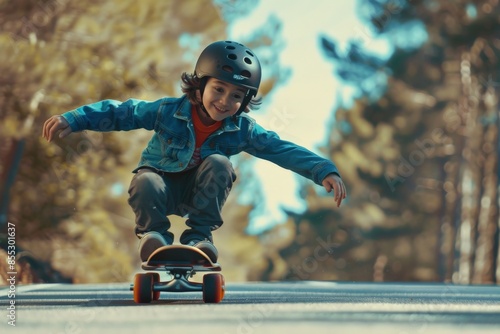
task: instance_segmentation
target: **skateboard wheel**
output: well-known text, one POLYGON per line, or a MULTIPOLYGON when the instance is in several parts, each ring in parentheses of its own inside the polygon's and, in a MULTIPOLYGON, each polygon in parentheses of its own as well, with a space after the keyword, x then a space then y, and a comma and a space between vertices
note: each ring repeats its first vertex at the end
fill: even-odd
POLYGON ((203 299, 205 303, 219 303, 223 299, 225 292, 225 284, 224 279, 222 275, 218 273, 213 273, 207 274, 203 277, 203 299))
POLYGON ((144 273, 140 274, 136 274, 134 281, 134 301, 137 303, 150 303, 153 298, 153 290, 154 278, 151 273, 144 273))
MULTIPOLYGON (((152 273, 153 279, 153 287, 154 287, 154 284, 160 282, 160 274, 158 273, 152 273)), ((160 291, 154 291, 154 288, 153 288, 152 288, 153 294, 153 299, 154 301, 159 300, 160 296, 160 291)))

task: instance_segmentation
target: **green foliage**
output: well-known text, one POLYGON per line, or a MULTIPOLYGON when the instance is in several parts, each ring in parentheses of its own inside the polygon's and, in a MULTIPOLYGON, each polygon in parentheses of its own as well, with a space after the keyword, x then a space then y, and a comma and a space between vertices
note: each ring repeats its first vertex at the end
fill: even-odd
MULTIPOLYGON (((226 38, 227 12, 234 19, 253 7, 249 3, 243 4, 221 1, 214 3, 208 0, 171 1, 147 0, 143 1, 121 0, 100 1, 52 0, 39 1, 31 0, 10 1, 0 0, 0 72, 0 176, 5 176, 11 167, 11 153, 16 151, 16 142, 25 143, 21 162, 14 185, 10 190, 8 220, 15 223, 20 247, 47 261, 57 270, 79 282, 120 281, 129 280, 138 261, 133 214, 127 203, 127 189, 139 156, 151 134, 145 131, 135 131, 129 134, 84 132, 71 135, 63 140, 47 143, 41 137, 43 122, 51 116, 65 112, 81 105, 104 99, 124 100, 131 97, 152 100, 165 96, 178 96, 180 92, 180 76, 182 72, 193 72, 195 59, 203 47, 213 41, 226 38)), ((256 47, 274 48, 271 35, 280 32, 275 29, 255 38, 249 33, 247 42, 256 47)), ((267 94, 277 82, 276 71, 266 77, 272 83, 263 94, 267 94)), ((264 66, 277 67, 276 62, 264 66)), ((0 190, 4 190, 6 183, 1 183, 0 190)))
POLYGON ((308 238, 296 238, 281 252, 290 265, 289 278, 302 279, 449 281, 463 283, 497 283, 500 276, 497 260, 500 249, 498 245, 498 81, 500 7, 497 1, 422 1, 398 2, 379 0, 361 1, 359 7, 373 25, 373 31, 390 39, 396 49, 387 59, 377 59, 354 42, 345 54, 341 54, 331 38, 323 37, 322 43, 326 56, 334 62, 340 77, 359 88, 361 93, 351 107, 337 106, 328 144, 325 149, 338 165, 348 190, 348 199, 340 210, 332 209, 333 201, 327 201, 310 188, 305 194, 309 209, 304 215, 294 218, 295 233, 306 231, 308 238), (413 39, 415 23, 423 24, 428 38, 421 46, 400 42, 413 39), (384 73, 383 89, 376 92, 365 87, 381 88, 367 85, 367 80, 373 81, 378 73, 384 73), (328 248, 333 256, 324 256, 328 248))
POLYGON ((48 144, 40 136, 43 122, 52 115, 61 113, 83 104, 107 98, 124 99, 131 97, 144 98, 157 98, 165 94, 173 94, 177 91, 179 75, 194 65, 182 61, 183 50, 178 44, 178 36, 183 33, 203 34, 205 42, 224 37, 225 24, 220 18, 217 9, 208 1, 126 1, 55 1, 4 1, 0 5, 3 20, 0 38, 3 51, 0 56, 2 80, 0 99, 2 141, 25 140, 26 146, 15 184, 10 193, 9 220, 16 223, 20 244, 30 250, 30 244, 39 239, 50 241, 54 246, 52 250, 53 266, 81 281, 122 280, 130 274, 133 262, 131 258, 136 251, 128 236, 133 230, 133 221, 129 218, 127 228, 117 228, 116 217, 128 217, 130 213, 124 194, 113 196, 110 190, 114 184, 125 190, 145 136, 139 135, 130 137, 117 134, 74 134, 67 139, 48 144), (113 273, 108 269, 114 266, 121 269, 113 273))

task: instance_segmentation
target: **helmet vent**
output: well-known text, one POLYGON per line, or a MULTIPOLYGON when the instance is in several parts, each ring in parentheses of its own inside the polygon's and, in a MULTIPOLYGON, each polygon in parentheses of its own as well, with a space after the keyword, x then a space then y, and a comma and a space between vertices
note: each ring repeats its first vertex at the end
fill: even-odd
POLYGON ((248 78, 252 77, 251 76, 251 73, 249 71, 245 70, 244 69, 241 73, 242 76, 248 78))
POLYGON ((230 45, 229 45, 225 47, 225 48, 229 50, 233 50, 236 48, 234 46, 230 45))
POLYGON ((232 53, 227 56, 227 57, 232 60, 237 60, 237 55, 232 53))
POLYGON ((246 50, 246 53, 251 56, 254 57, 255 57, 253 53, 248 50, 246 50))
POLYGON ((246 57, 244 57, 244 62, 247 64, 251 65, 252 64, 252 60, 250 58, 246 57))
POLYGON ((223 67, 222 65, 222 70, 223 70, 229 73, 233 73, 233 68, 231 66, 225 65, 223 67))

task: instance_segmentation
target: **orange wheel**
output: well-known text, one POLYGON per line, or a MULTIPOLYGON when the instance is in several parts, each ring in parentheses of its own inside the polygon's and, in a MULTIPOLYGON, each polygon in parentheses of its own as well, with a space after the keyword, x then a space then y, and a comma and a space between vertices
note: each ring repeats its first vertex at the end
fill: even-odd
POLYGON ((143 273, 141 274, 136 274, 134 281, 134 301, 137 303, 150 303, 152 299, 153 295, 153 290, 152 292, 153 284, 153 275, 149 273, 143 273))
POLYGON ((224 297, 225 293, 225 280, 223 275, 221 273, 220 276, 222 281, 221 294, 222 292, 221 301, 224 297))
MULTIPOLYGON (((156 283, 160 282, 160 274, 158 273, 152 273, 153 279, 153 287, 155 282, 156 283)), ((159 300, 160 296, 160 291, 154 291, 154 289, 152 289, 153 291, 153 299, 154 301, 159 300)))
POLYGON ((225 280, 223 276, 221 274, 222 282, 222 294, 221 301, 224 297, 225 293, 225 280))
POLYGON ((203 299, 205 303, 219 303, 223 299, 225 292, 225 284, 224 279, 222 275, 218 273, 213 273, 207 274, 203 277, 203 299))

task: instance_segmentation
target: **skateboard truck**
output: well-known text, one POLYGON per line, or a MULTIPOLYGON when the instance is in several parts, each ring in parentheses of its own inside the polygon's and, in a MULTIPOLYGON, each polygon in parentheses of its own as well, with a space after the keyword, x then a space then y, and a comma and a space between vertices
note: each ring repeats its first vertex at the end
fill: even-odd
POLYGON ((166 270, 167 274, 171 275, 173 278, 169 281, 165 282, 161 282, 155 283, 154 290, 163 292, 196 291, 203 291, 203 283, 189 281, 189 278, 193 277, 197 273, 193 270, 179 269, 174 269, 172 270, 166 270))

